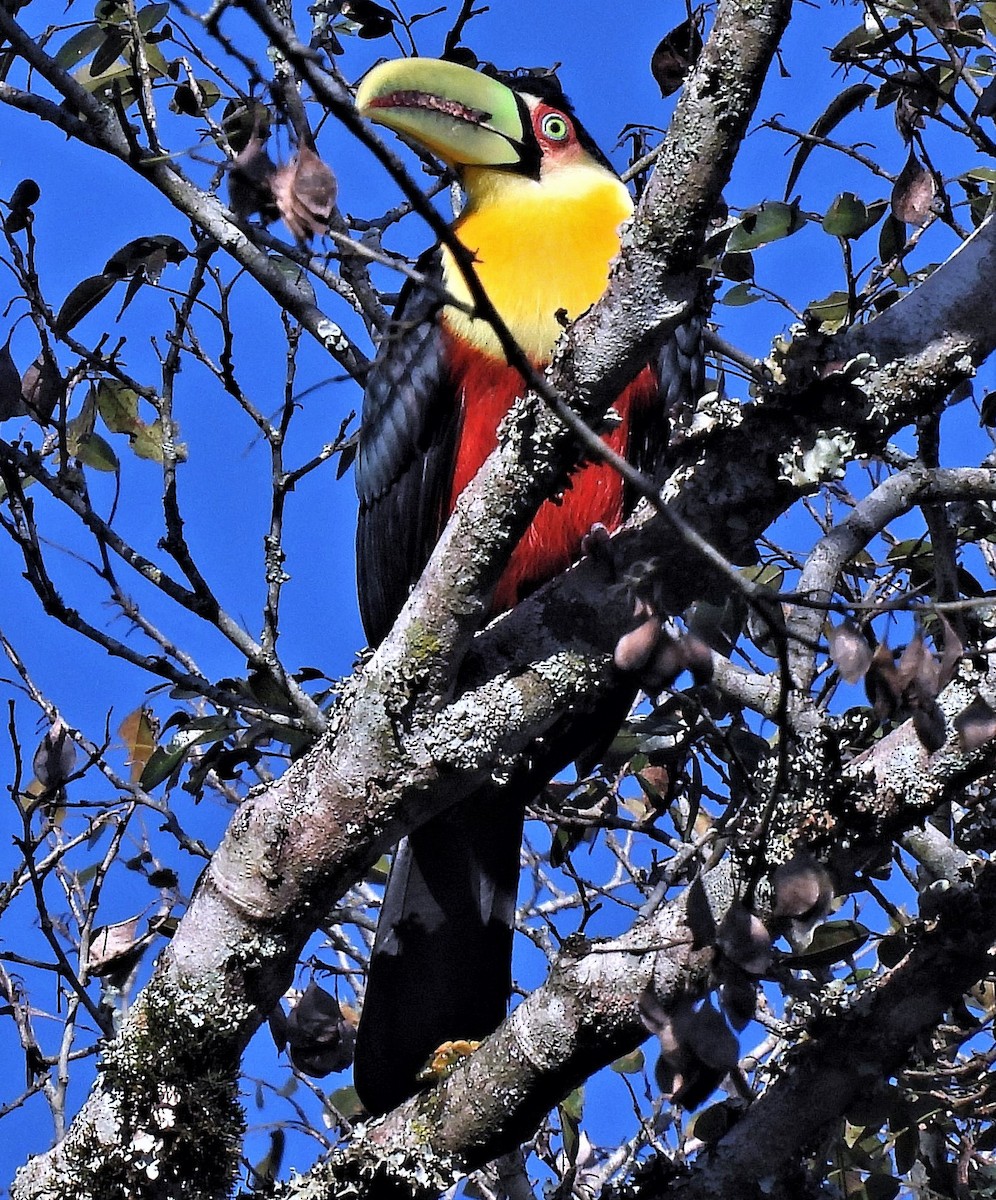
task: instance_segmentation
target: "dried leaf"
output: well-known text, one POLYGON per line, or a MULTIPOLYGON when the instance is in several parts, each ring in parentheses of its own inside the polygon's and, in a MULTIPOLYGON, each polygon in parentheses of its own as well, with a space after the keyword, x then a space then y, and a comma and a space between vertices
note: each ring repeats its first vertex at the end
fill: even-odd
POLYGON ((8 341, 0 350, 0 421, 27 414, 23 400, 20 374, 11 353, 8 341))
POLYGON ((272 189, 277 207, 284 222, 297 240, 303 242, 314 236, 320 236, 327 228, 333 209, 337 192, 337 185, 331 169, 308 146, 301 144, 290 163, 277 168, 272 178, 272 189))
POLYGON ((762 921, 741 903, 733 903, 718 927, 717 946, 730 961, 753 976, 763 974, 769 967, 771 960, 771 938, 762 921))
POLYGON ((911 149, 907 161, 895 183, 891 197, 892 214, 900 221, 918 227, 923 226, 936 211, 935 203, 937 195, 936 182, 931 172, 921 165, 911 149))
MULTIPOLYGON (((843 119, 862 106, 867 99, 877 91, 876 86, 865 82, 849 86, 836 96, 812 125, 809 132, 812 138, 825 138, 843 119)), ((786 201, 794 187, 803 166, 818 142, 806 138, 799 146, 788 175, 784 195, 786 201)))
POLYGON ((62 787, 72 775, 75 768, 77 757, 77 748, 69 733, 69 729, 61 718, 57 718, 51 725, 36 750, 33 759, 32 766, 35 777, 44 788, 52 790, 62 787))
POLYGON ((147 933, 141 936, 136 936, 140 915, 122 921, 95 929, 91 939, 86 967, 90 976, 101 977, 123 969, 130 969, 137 961, 151 940, 151 936, 147 933))
POLYGON ((652 614, 638 626, 621 637, 616 645, 614 653, 614 664, 620 670, 626 672, 640 671, 647 663, 662 637, 663 632, 659 618, 652 614))
POLYGON ((849 618, 830 630, 828 637, 830 657, 842 678, 849 684, 854 684, 863 678, 872 662, 873 652, 867 640, 855 622, 849 618))
POLYGON ((978 749, 996 737, 996 711, 980 696, 976 696, 969 706, 955 717, 954 723, 962 748, 969 752, 978 749))
POLYGON ((65 383, 53 358, 42 352, 28 368, 21 380, 21 394, 25 408, 38 422, 44 424, 50 421, 65 390, 65 383))
POLYGON ((109 294, 117 280, 115 275, 100 274, 86 278, 73 288, 63 303, 55 320, 54 331, 58 337, 62 338, 70 331, 109 294))
POLYGON ((156 747, 158 736, 158 723, 151 711, 143 706, 138 708, 124 718, 118 729, 118 735, 122 740, 126 750, 131 782, 138 783, 147 764, 156 747))
POLYGON ((653 52, 650 68, 653 76, 660 88, 662 97, 666 98, 677 92, 702 51, 703 44, 697 16, 693 15, 666 34, 653 52))
POLYGON ((828 913, 834 894, 831 878, 825 867, 809 854, 800 851, 788 862, 781 865, 774 871, 772 878, 774 893, 774 917, 779 918, 801 918, 822 917, 828 913))

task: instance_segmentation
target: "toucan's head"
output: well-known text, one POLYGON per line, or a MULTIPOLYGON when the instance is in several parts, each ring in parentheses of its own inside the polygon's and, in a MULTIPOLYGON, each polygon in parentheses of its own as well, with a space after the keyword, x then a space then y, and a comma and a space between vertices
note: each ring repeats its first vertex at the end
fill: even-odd
POLYGON ((497 73, 488 74, 451 62, 426 58, 411 58, 379 64, 365 77, 356 96, 357 107, 365 117, 419 143, 462 174, 469 168, 491 168, 539 179, 565 166, 594 165, 611 172, 610 164, 577 119, 556 78, 550 72, 497 73))

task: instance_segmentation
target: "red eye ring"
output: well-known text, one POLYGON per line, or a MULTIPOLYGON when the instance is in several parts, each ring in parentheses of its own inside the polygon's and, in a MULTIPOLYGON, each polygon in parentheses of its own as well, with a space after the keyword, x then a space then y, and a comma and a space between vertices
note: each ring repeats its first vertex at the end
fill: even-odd
POLYGON ((567 141, 572 132, 569 120, 563 115, 557 112, 548 112, 541 119, 539 123, 539 133, 551 142, 562 142, 567 141))

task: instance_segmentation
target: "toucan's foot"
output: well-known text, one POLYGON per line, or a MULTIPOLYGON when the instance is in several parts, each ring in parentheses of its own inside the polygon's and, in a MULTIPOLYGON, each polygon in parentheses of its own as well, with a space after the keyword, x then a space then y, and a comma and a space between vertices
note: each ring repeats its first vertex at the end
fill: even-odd
POLYGON ((448 1077, 459 1063, 479 1048, 481 1042, 469 1040, 453 1040, 441 1044, 434 1052, 427 1064, 419 1073, 418 1078, 420 1083, 437 1083, 448 1077))
POLYGON ((602 522, 596 522, 591 527, 588 533, 582 538, 581 545, 582 554, 597 560, 610 563, 614 567, 614 563, 609 549, 611 540, 607 527, 602 522))
POLYGON ((600 522, 595 522, 581 540, 580 549, 583 556, 592 560, 607 578, 610 584, 615 584, 619 577, 619 568, 615 548, 609 531, 605 525, 600 522))

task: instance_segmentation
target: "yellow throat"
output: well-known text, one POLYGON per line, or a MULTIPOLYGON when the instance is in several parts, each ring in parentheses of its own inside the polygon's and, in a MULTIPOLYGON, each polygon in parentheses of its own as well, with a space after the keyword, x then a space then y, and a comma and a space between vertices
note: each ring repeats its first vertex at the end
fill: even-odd
MULTIPOLYGON (((619 227, 634 209, 625 185, 602 166, 580 163, 562 166, 539 180, 485 168, 468 168, 464 176, 469 203, 454 226, 458 239, 475 255, 477 275, 495 307, 526 354, 539 365, 547 362, 564 327, 557 315, 562 309, 569 322, 599 299, 607 283, 609 263, 619 250, 619 227)), ((454 334, 490 356, 504 358, 497 339, 488 322, 449 306, 444 313, 445 323, 454 334)), ((443 270, 445 286, 457 299, 470 304, 470 292, 451 254, 443 248, 443 270)))

